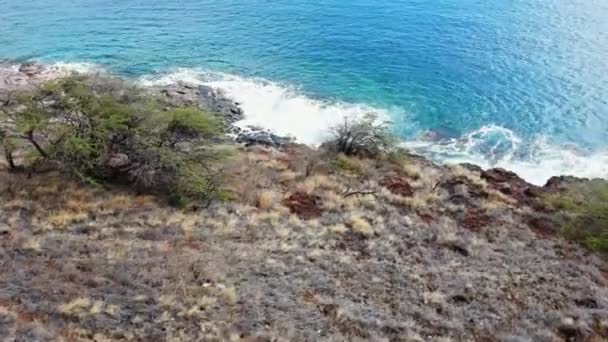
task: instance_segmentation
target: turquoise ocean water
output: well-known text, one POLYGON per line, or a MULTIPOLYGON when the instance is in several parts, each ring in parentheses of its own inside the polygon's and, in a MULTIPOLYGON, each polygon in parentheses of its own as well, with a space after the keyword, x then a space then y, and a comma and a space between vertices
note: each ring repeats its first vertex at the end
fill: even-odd
POLYGON ((321 140, 328 126, 346 115, 356 116, 373 110, 393 122, 392 128, 408 146, 437 160, 454 162, 467 161, 510 168, 538 184, 555 174, 608 177, 608 0, 327 0, 321 1, 271 0, 0 0, 0 59, 38 60, 69 68, 100 68, 150 84, 184 81, 219 86, 242 104, 248 117, 243 124, 260 124, 312 144, 321 140))

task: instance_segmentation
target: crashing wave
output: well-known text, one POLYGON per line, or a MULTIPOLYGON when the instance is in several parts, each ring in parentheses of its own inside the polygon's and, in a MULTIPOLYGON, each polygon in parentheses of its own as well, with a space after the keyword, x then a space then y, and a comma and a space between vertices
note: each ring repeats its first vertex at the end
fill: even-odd
POLYGON ((202 71, 194 69, 179 69, 172 73, 157 77, 146 76, 140 80, 141 84, 147 86, 160 86, 183 82, 198 85, 205 85, 221 89, 230 97, 239 103, 245 114, 245 119, 236 124, 241 127, 255 126, 267 128, 278 134, 296 137, 299 142, 311 145, 317 145, 327 138, 328 132, 327 128, 340 122, 346 117, 361 117, 371 112, 376 113, 381 120, 387 120, 391 117, 388 111, 361 104, 351 104, 340 102, 329 102, 313 99, 299 92, 295 88, 262 79, 250 79, 228 74, 202 71))
POLYGON ((558 145, 549 143, 546 137, 540 137, 533 139, 523 139, 509 129, 493 125, 489 125, 464 135, 460 138, 435 141, 416 140, 404 142, 404 146, 418 153, 429 157, 434 160, 446 163, 470 163, 478 165, 483 168, 501 167, 512 171, 533 184, 542 185, 552 176, 569 175, 586 178, 606 178, 608 174, 608 151, 587 152, 569 144, 558 145))

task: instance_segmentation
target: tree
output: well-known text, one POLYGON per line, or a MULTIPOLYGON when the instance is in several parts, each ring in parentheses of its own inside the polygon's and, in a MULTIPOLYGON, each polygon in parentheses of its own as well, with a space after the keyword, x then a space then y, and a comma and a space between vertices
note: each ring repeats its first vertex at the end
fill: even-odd
POLYGON ((98 78, 72 77, 49 82, 35 90, 17 94, 4 102, 0 114, 0 142, 9 168, 15 171, 24 170, 35 174, 39 165, 51 163, 81 180, 96 184, 123 184, 140 191, 166 194, 180 204, 207 201, 220 191, 217 179, 213 174, 213 165, 222 155, 212 142, 221 134, 221 125, 214 115, 192 108, 180 108, 164 111, 151 99, 129 88, 129 96, 124 96, 113 83, 107 87, 99 83, 105 80, 98 78), (15 158, 15 151, 26 157, 15 158))

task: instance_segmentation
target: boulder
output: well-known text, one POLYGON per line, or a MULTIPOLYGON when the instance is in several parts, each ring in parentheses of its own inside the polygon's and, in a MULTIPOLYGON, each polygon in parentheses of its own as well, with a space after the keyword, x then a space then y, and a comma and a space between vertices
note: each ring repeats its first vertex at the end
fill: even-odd
POLYGON ((255 127, 248 127, 248 129, 242 131, 237 135, 236 140, 237 142, 245 144, 247 146, 258 145, 262 145, 271 147, 280 148, 290 144, 293 142, 293 139, 289 137, 280 136, 270 131, 255 127))
POLYGON ((128 156, 127 155, 122 153, 120 153, 112 155, 108 161, 108 166, 115 169, 124 167, 130 164, 130 160, 128 156))

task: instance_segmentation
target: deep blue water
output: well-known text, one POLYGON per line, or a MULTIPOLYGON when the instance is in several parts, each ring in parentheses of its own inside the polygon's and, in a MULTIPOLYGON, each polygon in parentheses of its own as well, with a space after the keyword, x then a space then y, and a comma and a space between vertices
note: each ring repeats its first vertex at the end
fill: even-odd
POLYGON ((303 130, 318 125, 326 117, 376 110, 389 116, 397 133, 413 147, 440 159, 471 160, 489 165, 511 166, 539 183, 550 174, 567 173, 594 176, 608 176, 608 15, 608 0, 595 0, 249 0, 0 0, 0 59, 31 59, 52 62, 88 62, 127 76, 149 80, 166 76, 164 80, 192 77, 226 87, 231 95, 241 100, 254 121, 311 140, 303 130), (430 130, 439 141, 421 142, 420 136, 430 130))

